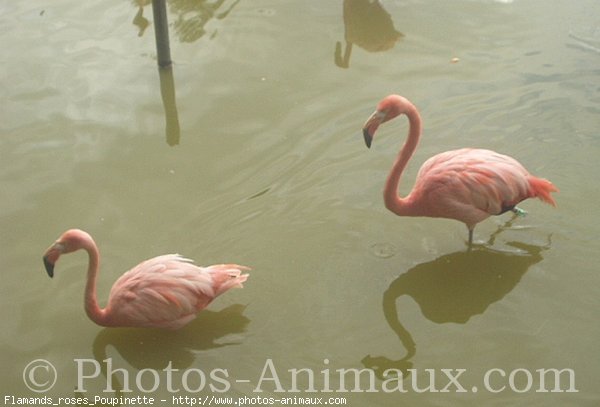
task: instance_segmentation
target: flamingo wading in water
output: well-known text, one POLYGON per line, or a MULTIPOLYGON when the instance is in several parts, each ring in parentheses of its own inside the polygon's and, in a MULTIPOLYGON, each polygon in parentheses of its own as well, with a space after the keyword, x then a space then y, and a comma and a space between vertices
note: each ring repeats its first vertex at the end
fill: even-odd
POLYGON ((389 95, 380 101, 374 113, 368 118, 363 127, 363 134, 366 145, 370 148, 375 133, 381 124, 403 114, 407 116, 409 123, 408 137, 393 164, 384 188, 384 200, 386 208, 400 216, 419 216, 449 218, 463 222, 468 228, 469 247, 472 243, 474 226, 492 215, 498 215, 510 210, 521 216, 526 212, 515 206, 527 198, 538 198, 547 203, 556 206, 555 202, 550 193, 559 191, 550 181, 533 176, 516 159, 485 149, 466 148, 444 152, 429 158, 420 168, 412 191, 404 198, 398 196, 398 187, 402 173, 416 148, 421 134, 421 119, 417 109, 408 99, 398 95, 389 95))
POLYGON ((99 251, 92 237, 82 230, 72 229, 63 233, 58 240, 49 247, 42 258, 49 277, 53 277, 55 264, 61 255, 83 249, 88 253, 89 259, 85 292, 85 310, 89 318, 98 325, 110 327, 150 327, 174 329, 181 328, 195 318, 196 314, 203 309, 216 297, 233 287, 242 287, 242 283, 248 278, 248 274, 242 274, 248 267, 232 264, 222 264, 205 267, 198 267, 189 260, 176 254, 158 256, 143 262, 121 276, 112 287, 106 307, 102 310, 98 305, 96 293, 96 280, 99 269, 99 251))

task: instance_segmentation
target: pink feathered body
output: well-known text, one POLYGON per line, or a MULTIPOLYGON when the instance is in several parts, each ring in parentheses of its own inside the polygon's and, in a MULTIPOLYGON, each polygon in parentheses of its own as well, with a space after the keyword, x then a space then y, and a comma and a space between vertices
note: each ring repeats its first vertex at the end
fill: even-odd
POLYGON ((178 329, 189 322, 216 297, 233 287, 241 287, 249 275, 240 273, 248 268, 232 264, 223 264, 201 267, 194 265, 190 260, 174 254, 155 257, 141 263, 121 276, 112 287, 105 312, 111 316, 111 326, 125 326, 156 327, 178 329))
POLYGON ((455 219, 471 227, 492 215, 497 215, 512 209, 520 202, 529 198, 536 198, 555 206, 555 202, 549 193, 557 190, 550 181, 532 176, 516 159, 485 149, 464 148, 441 153, 428 159, 419 170, 413 189, 405 199, 406 204, 410 204, 415 216, 441 217, 455 219))

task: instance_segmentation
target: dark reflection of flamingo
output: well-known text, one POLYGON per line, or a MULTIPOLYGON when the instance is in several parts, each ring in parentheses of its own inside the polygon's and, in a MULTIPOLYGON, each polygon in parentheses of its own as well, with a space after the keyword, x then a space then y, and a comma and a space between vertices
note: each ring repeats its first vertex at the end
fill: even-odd
MULTIPOLYGON (((100 363, 102 374, 106 377, 106 367, 103 360, 107 359, 107 348, 112 346, 129 365, 139 370, 146 368, 157 370, 162 370, 170 364, 172 369, 184 369, 190 367, 196 359, 198 351, 224 347, 239 344, 235 340, 225 341, 219 340, 231 335, 242 334, 250 321, 243 313, 246 307, 237 303, 219 311, 204 310, 196 319, 182 329, 175 331, 170 331, 155 329, 121 328, 104 329, 99 332, 93 343, 93 356, 100 363)), ((111 381, 114 388, 118 394, 122 389, 117 377, 113 376, 111 381)), ((118 368, 113 365, 113 369, 118 368)))
MULTIPOLYGON (((177 15, 174 25, 175 30, 181 42, 194 42, 206 34, 205 25, 214 18, 219 19, 224 19, 233 9, 238 4, 240 0, 234 0, 226 9, 220 10, 224 6, 225 0, 208 1, 204 0, 169 0, 169 7, 171 11, 177 15)), ((211 38, 217 33, 215 32, 211 36, 211 38)))
POLYGON ((336 42, 335 59, 336 65, 342 68, 348 68, 353 44, 355 44, 369 52, 381 52, 392 48, 399 39, 404 35, 396 30, 390 15, 383 7, 378 0, 344 0, 343 5, 343 15, 345 30, 345 48, 342 56, 342 42, 336 42))
POLYGON ((143 16, 143 10, 145 6, 151 3, 151 0, 133 0, 134 5, 137 6, 138 10, 132 21, 133 24, 137 26, 139 30, 137 36, 142 37, 146 29, 150 24, 149 20, 143 16))
POLYGON ((450 322, 464 324, 474 315, 483 314, 490 305, 500 300, 516 286, 530 267, 542 260, 541 252, 548 246, 536 246, 518 242, 510 242, 506 244, 518 250, 502 251, 492 249, 491 244, 501 229, 494 233, 487 245, 476 245, 470 250, 448 254, 431 261, 417 265, 401 275, 393 281, 383 295, 383 313, 390 327, 395 332, 406 351, 406 355, 401 359, 393 360, 383 356, 374 357, 368 354, 362 361, 365 366, 374 370, 380 379, 384 377, 383 373, 388 369, 397 369, 403 372, 406 378, 406 370, 412 367, 411 359, 416 353, 416 343, 409 331, 402 325, 397 307, 397 299, 405 295, 413 298, 426 318, 433 322, 440 323, 450 322))
MULTIPOLYGON (((175 15, 175 20, 173 23, 173 27, 178 37, 181 42, 194 42, 206 34, 205 26, 211 19, 223 19, 227 17, 240 0, 234 0, 225 8, 226 0, 207 1, 208 0, 169 0, 168 5, 170 12, 175 15)), ((143 15, 143 8, 151 3, 151 0, 131 0, 139 8, 133 20, 133 24, 139 27, 139 36, 142 36, 149 22, 143 15)), ((211 36, 215 36, 214 32, 211 36)))

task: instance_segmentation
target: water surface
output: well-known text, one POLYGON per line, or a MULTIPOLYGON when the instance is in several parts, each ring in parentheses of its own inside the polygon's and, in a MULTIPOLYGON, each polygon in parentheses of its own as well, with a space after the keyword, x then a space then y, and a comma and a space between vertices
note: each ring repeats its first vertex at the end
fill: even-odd
MULTIPOLYGON (((76 359, 111 360, 112 367, 125 369, 131 376, 132 395, 144 394, 135 384, 135 375, 147 368, 160 372, 160 385, 151 394, 164 399, 172 397, 163 368, 180 369, 173 375, 179 383, 190 368, 190 388, 201 388, 199 370, 208 374, 218 368, 227 371, 231 387, 224 395, 327 397, 322 371, 330 372, 331 388, 341 390, 337 369, 368 368, 380 376, 387 367, 407 372, 406 393, 385 393, 378 378, 371 393, 369 377, 361 378, 361 392, 334 392, 352 405, 497 405, 596 406, 600 400, 598 338, 598 199, 600 104, 600 5, 592 0, 562 1, 384 1, 380 7, 365 1, 172 1, 168 3, 174 75, 161 75, 157 70, 151 7, 144 2, 35 1, 2 3, 2 112, 0 146, 2 309, 2 395, 70 397, 78 384, 76 359), (359 129, 379 99, 390 93, 403 93, 419 107, 424 123, 423 139, 402 180, 401 193, 409 191, 421 162, 438 152, 466 146, 489 148, 513 156, 535 174, 552 180, 559 188, 557 210, 534 200, 522 204, 530 215, 510 222, 510 216, 487 220, 476 228, 477 249, 467 254, 465 226, 450 220, 395 217, 384 208, 380 194, 389 168, 407 128, 405 119, 383 126, 371 150, 365 148, 359 129), (81 252, 62 259, 52 280, 45 275, 40 254, 62 231, 72 227, 84 228, 95 237, 103 257, 98 294, 103 303, 113 282, 128 268, 153 255, 178 252, 204 265, 233 261, 254 268, 245 288, 220 297, 191 325, 177 332, 100 328, 87 319, 82 304, 86 258, 81 252), (482 378, 489 369, 524 369, 534 374, 541 368, 573 369, 576 392, 538 392, 537 375, 529 391, 484 391, 482 378), (308 369, 316 373, 315 393, 277 393, 274 381, 262 382, 263 393, 256 392, 257 382, 270 359, 285 390, 294 388, 288 369, 308 369), (49 360, 60 374, 49 393, 33 394, 23 382, 23 368, 34 359, 49 360), (467 369, 460 381, 468 392, 416 392, 410 388, 413 375, 425 387, 427 368, 437 371, 439 391, 449 382, 441 369, 467 369)), ((105 376, 85 382, 86 396, 109 395, 105 376)), ((144 372, 141 388, 152 388, 152 375, 144 372)), ((527 389, 526 374, 516 377, 516 388, 527 389)), ((208 388, 197 394, 181 390, 177 395, 212 395, 208 388)), ((308 388, 304 377, 296 386, 308 388)))

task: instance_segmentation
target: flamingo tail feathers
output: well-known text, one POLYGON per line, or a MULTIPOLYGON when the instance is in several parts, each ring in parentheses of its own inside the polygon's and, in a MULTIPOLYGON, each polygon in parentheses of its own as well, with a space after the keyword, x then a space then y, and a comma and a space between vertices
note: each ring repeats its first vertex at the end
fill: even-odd
POLYGON ((248 267, 235 264, 220 264, 216 265, 211 265, 205 269, 213 276, 213 287, 215 291, 215 297, 222 294, 231 288, 242 288, 249 275, 247 274, 243 274, 241 272, 251 270, 248 267))
POLYGON ((532 197, 536 197, 545 202, 553 206, 556 206, 556 202, 551 195, 551 192, 558 192, 558 188, 557 188, 549 181, 545 179, 530 176, 528 180, 530 187, 530 192, 532 197))

